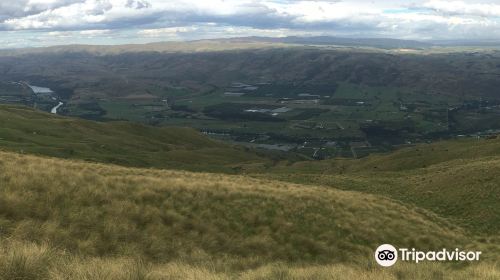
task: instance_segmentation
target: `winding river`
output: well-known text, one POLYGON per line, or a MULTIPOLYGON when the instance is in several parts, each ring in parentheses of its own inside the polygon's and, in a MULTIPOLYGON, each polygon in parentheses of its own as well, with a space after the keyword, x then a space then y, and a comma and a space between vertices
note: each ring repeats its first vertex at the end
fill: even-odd
POLYGON ((57 110, 62 106, 65 104, 63 102, 59 102, 59 104, 51 109, 51 113, 53 114, 57 114, 57 110))

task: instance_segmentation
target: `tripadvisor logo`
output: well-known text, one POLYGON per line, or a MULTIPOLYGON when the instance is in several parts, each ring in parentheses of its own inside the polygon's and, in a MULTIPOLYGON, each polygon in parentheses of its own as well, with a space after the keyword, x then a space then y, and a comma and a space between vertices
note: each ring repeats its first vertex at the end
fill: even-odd
POLYGON ((424 261, 479 261, 482 252, 478 251, 460 251, 459 249, 451 250, 443 249, 439 251, 419 251, 414 248, 410 249, 404 248, 399 248, 399 251, 393 246, 389 244, 382 244, 376 250, 374 256, 377 263, 382 266, 389 267, 393 265, 398 261, 398 256, 401 261, 406 261, 418 263, 424 261))
POLYGON ((375 252, 375 259, 379 265, 386 267, 392 266, 393 265, 397 262, 398 258, 398 253, 395 247, 389 244, 384 244, 380 246, 379 246, 375 252))

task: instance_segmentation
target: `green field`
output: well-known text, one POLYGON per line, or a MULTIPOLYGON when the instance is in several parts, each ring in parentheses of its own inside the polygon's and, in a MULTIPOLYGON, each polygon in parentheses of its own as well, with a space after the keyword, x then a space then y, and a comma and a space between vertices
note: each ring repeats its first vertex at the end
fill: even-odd
MULTIPOLYGON (((189 127, 215 135, 219 134, 228 135, 220 139, 252 147, 262 147, 287 146, 289 151, 316 159, 364 157, 368 155, 390 151, 402 145, 434 141, 438 139, 468 136, 474 137, 480 133, 491 134, 490 130, 500 129, 496 121, 500 113, 496 99, 485 100, 426 93, 410 88, 371 86, 342 82, 329 85, 300 85, 264 83, 249 84, 233 83, 224 88, 205 86, 196 90, 183 87, 148 85, 142 94, 138 92, 128 98, 116 97, 68 100, 58 112, 63 115, 103 121, 131 121, 156 126, 174 126, 189 127), (367 144, 359 147, 360 142, 367 144)), ((56 101, 39 97, 32 100, 19 98, 28 92, 20 86, 4 83, 5 97, 9 94, 17 98, 10 103, 21 104, 34 102, 33 106, 43 110, 50 110, 56 101)))
MULTIPOLYGON (((434 133, 449 134, 449 120, 447 109, 461 104, 458 99, 438 95, 426 94, 403 88, 361 86, 348 83, 342 83, 337 85, 301 86, 268 84, 257 86, 250 90, 229 87, 225 89, 212 88, 202 92, 188 92, 181 90, 164 89, 158 88, 154 91, 156 99, 110 100, 96 101, 95 105, 83 103, 68 104, 63 114, 106 120, 126 120, 162 126, 189 126, 199 130, 230 134, 233 141, 246 142, 253 139, 261 144, 295 145, 297 152, 310 156, 314 154, 298 147, 302 140, 315 141, 319 144, 313 148, 326 150, 325 143, 335 141, 339 143, 338 147, 349 151, 351 141, 374 141, 370 148, 359 149, 357 155, 364 156, 368 154, 387 150, 379 136, 370 134, 365 128, 395 131, 395 137, 400 143, 417 142, 423 138, 432 138, 434 133), (225 93, 243 91, 236 96, 225 93), (95 108, 94 116, 87 108, 95 108), (399 132, 405 129, 410 132, 404 133, 399 132), (246 112, 252 110, 260 112, 246 112)), ((322 158, 335 157, 335 153, 325 153, 322 158)))

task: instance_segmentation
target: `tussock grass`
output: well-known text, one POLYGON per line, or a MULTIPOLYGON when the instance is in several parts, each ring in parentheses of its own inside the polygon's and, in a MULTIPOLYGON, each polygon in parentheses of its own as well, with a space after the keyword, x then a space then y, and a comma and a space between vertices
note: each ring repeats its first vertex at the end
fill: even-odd
POLYGON ((114 259, 82 258, 51 247, 46 244, 40 245, 33 243, 10 240, 4 240, 0 242, 0 280, 38 280, 42 279, 61 280, 88 280, 95 279, 138 280, 153 279, 149 277, 152 266, 145 263, 139 260, 129 259, 114 259))
POLYGON ((232 279, 251 280, 265 280, 269 279, 292 280, 349 280, 353 279, 388 280, 416 280, 420 279, 467 280, 471 279, 492 280, 500 279, 500 268, 498 264, 484 263, 478 265, 456 268, 448 264, 426 263, 417 265, 413 264, 399 263, 393 267, 385 269, 378 267, 364 267, 342 264, 300 266, 283 263, 272 263, 257 267, 240 270, 224 270, 218 269, 205 259, 205 263, 195 265, 177 261, 168 263, 147 264, 140 260, 129 258, 92 258, 77 256, 42 245, 9 240, 2 240, 0 244, 0 275, 0 280, 10 280, 17 279, 21 280, 40 279, 63 280, 92 280, 97 279, 120 280, 158 280, 162 279, 203 280, 228 280, 232 279))
POLYGON ((28 280, 34 280, 48 278, 48 272, 54 260, 54 253, 51 248, 45 245, 26 244, 21 242, 9 242, 6 244, 1 244, 5 246, 0 246, 0 280, 7 280, 17 279, 28 280))
POLYGON ((500 253, 499 238, 495 233, 498 197, 496 185, 499 162, 494 156, 470 161, 456 159, 435 164, 425 168, 374 173, 367 171, 346 174, 303 172, 295 166, 296 174, 281 172, 259 176, 310 184, 305 185, 239 176, 166 170, 140 169, 0 152, 0 279, 307 279, 499 279, 498 257, 500 253), (373 250, 382 243, 390 243, 398 247, 415 247, 424 250, 458 247, 484 251, 484 261, 472 266, 428 263, 416 265, 400 263, 389 269, 380 269, 372 260, 373 250), (492 229, 474 231, 480 235, 473 235, 469 226, 482 223, 492 229), (470 208, 457 208, 453 201, 464 203, 470 208), (310 183, 343 188, 344 192, 330 187, 314 186, 310 183), (477 193, 471 196, 471 185, 477 193))
POLYGON ((260 264, 272 261, 303 262, 331 262, 356 261, 361 256, 368 256, 380 243, 389 240, 397 246, 418 246, 423 249, 440 248, 447 245, 464 245, 469 242, 461 230, 429 212, 409 207, 381 197, 320 187, 309 187, 273 181, 254 180, 243 177, 201 173, 136 169, 0 153, 0 223, 3 235, 33 242, 47 242, 76 253, 92 256, 137 256, 156 261, 169 261, 181 258, 189 259, 198 250, 212 256, 235 256, 247 259, 251 263, 258 257, 260 264))
POLYGON ((297 169, 285 172, 261 174, 255 176, 313 185, 327 185, 338 189, 351 190, 381 195, 395 199, 409 205, 414 205, 431 211, 439 215, 477 235, 498 235, 500 231, 500 179, 500 156, 492 155, 472 160, 464 159, 455 159, 434 164, 427 167, 400 171, 369 171, 341 174, 326 168, 320 173, 297 169))

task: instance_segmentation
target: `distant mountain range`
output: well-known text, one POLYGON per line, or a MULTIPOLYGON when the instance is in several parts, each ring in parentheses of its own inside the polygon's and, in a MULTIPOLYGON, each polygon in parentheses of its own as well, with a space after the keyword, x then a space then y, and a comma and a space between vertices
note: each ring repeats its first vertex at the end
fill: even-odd
POLYGON ((433 43, 411 40, 404 40, 385 38, 346 38, 326 36, 306 37, 299 37, 294 36, 290 37, 277 38, 265 37, 249 37, 232 39, 235 41, 244 41, 246 40, 256 42, 291 44, 308 45, 333 45, 353 47, 369 47, 393 49, 394 48, 425 48, 432 47, 433 43))
POLYGON ((492 40, 475 41, 471 40, 451 40, 429 41, 405 40, 386 38, 347 38, 326 36, 304 37, 291 36, 289 37, 249 37, 227 38, 177 42, 169 41, 142 44, 108 45, 65 45, 36 48, 14 49, 0 49, 0 55, 8 55, 30 53, 80 52, 83 51, 96 53, 111 54, 130 52, 190 52, 221 51, 247 49, 270 48, 293 46, 334 46, 352 48, 370 48, 386 50, 408 49, 419 50, 426 50, 433 47, 500 47, 500 42, 492 40))
POLYGON ((469 46, 500 47, 500 41, 496 40, 413 40, 407 40, 388 38, 350 38, 326 36, 300 37, 295 36, 278 38, 274 37, 246 37, 229 39, 228 41, 237 42, 251 42, 274 43, 287 44, 310 45, 324 45, 322 46, 332 45, 350 47, 369 47, 385 49, 399 49, 403 48, 414 49, 423 49, 433 47, 456 47, 460 46, 464 47, 469 46))

